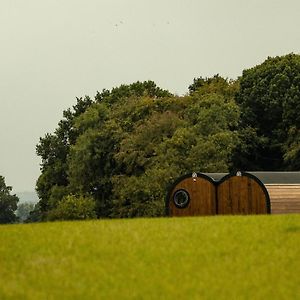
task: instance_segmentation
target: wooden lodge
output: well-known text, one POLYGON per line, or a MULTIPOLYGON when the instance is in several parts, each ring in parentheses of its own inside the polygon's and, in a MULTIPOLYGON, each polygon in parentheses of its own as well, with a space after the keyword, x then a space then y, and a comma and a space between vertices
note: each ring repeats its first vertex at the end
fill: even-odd
POLYGON ((233 215, 240 214, 263 214, 296 213, 300 213, 300 172, 238 172, 233 174, 223 173, 195 173, 185 175, 177 179, 169 189, 166 199, 166 214, 170 216, 185 216, 227 214, 233 215))

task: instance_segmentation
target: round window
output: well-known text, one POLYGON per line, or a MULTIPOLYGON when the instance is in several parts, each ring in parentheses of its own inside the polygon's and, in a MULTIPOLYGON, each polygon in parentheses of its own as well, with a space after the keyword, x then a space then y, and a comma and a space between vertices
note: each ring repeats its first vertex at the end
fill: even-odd
POLYGON ((177 208, 184 208, 189 204, 190 198, 188 192, 186 190, 180 189, 175 192, 173 198, 174 203, 177 208))

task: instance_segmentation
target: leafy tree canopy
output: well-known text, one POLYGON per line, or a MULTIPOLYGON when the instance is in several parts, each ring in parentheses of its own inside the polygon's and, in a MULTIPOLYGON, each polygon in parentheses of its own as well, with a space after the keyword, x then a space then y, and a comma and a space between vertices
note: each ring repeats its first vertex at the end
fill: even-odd
POLYGON ((10 186, 6 186, 5 182, 5 178, 2 176, 0 176, 0 223, 13 223, 17 221, 17 215, 16 217, 15 212, 17 209, 17 204, 19 200, 17 196, 15 195, 11 195, 12 187, 10 186))
POLYGON ((237 155, 244 159, 244 163, 240 161, 240 167, 251 169, 275 170, 286 169, 296 169, 300 166, 299 159, 299 142, 294 142, 295 134, 299 139, 300 117, 299 113, 300 107, 300 56, 295 54, 288 55, 274 58, 269 57, 264 63, 244 71, 240 81, 240 88, 236 98, 237 102, 241 108, 241 137, 245 144, 249 136, 249 128, 252 128, 253 137, 252 142, 237 155))
POLYGON ((88 96, 77 99, 77 104, 71 109, 66 110, 54 133, 45 135, 37 146, 37 153, 42 159, 40 176, 37 182, 37 190, 40 200, 39 204, 31 215, 34 218, 55 219, 69 204, 70 208, 81 197, 95 200, 95 206, 91 206, 98 217, 158 216, 163 214, 165 193, 169 183, 182 174, 193 171, 212 172, 225 172, 232 169, 261 170, 300 169, 300 118, 298 112, 300 108, 300 55, 290 54, 282 57, 269 58, 262 64, 243 72, 242 76, 236 81, 225 79, 218 75, 208 78, 195 78, 189 89, 189 95, 178 97, 158 87, 153 81, 138 82, 98 93, 93 100, 88 96))
POLYGON ((96 202, 95 211, 99 217, 158 216, 163 214, 165 192, 169 183, 181 174, 194 170, 209 171, 226 171, 230 166, 231 154, 238 140, 236 129, 239 118, 239 109, 233 99, 233 83, 219 77, 218 80, 209 80, 203 88, 198 88, 190 96, 176 97, 167 91, 160 89, 152 82, 137 83, 127 86, 123 85, 110 91, 104 91, 96 95, 95 100, 83 109, 80 114, 67 115, 71 125, 63 127, 67 134, 64 134, 60 121, 59 130, 41 140, 37 149, 42 158, 42 173, 38 181, 37 187, 41 200, 41 208, 47 216, 55 215, 64 198, 70 194, 91 196, 96 202), (65 138, 71 135, 77 137, 70 140, 65 138))

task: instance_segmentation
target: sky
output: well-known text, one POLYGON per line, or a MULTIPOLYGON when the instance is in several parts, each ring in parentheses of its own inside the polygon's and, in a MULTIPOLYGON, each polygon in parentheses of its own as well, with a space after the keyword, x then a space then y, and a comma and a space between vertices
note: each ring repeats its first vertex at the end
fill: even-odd
POLYGON ((261 63, 269 56, 284 55, 290 53, 300 54, 300 0, 294 0, 166 0, 0 0, 0 175, 5 177, 7 185, 13 186, 13 192, 34 191, 36 181, 40 173, 40 160, 35 151, 35 146, 47 132, 53 132, 62 116, 62 112, 76 103, 76 98, 88 95, 92 97, 99 91, 135 81, 153 80, 159 86, 179 95, 187 93, 188 87, 196 77, 207 77, 215 74, 234 79, 242 75, 243 70, 261 63))

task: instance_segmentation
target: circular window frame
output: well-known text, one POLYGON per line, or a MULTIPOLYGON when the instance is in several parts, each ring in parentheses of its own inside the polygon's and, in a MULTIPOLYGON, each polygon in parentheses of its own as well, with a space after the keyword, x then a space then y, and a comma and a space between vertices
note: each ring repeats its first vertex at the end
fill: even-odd
POLYGON ((190 201, 190 196, 188 192, 184 189, 180 189, 176 191, 175 191, 173 195, 173 202, 176 207, 180 209, 186 208, 189 205, 190 201), (187 197, 187 200, 182 205, 178 204, 179 203, 175 200, 176 196, 180 193, 184 193, 187 197))

